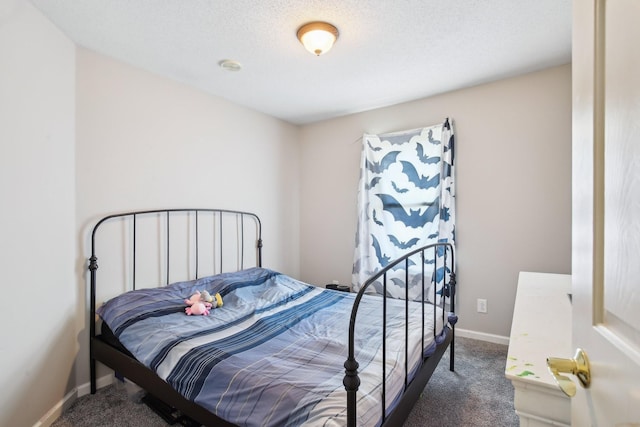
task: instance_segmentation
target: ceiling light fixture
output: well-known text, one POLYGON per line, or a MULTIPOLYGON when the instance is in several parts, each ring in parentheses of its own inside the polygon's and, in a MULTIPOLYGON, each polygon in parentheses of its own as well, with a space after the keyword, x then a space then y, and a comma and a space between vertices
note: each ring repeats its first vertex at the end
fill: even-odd
POLYGON ((297 32, 297 36, 300 41, 307 50, 317 56, 319 56, 330 50, 337 39, 339 34, 338 29, 334 26, 325 22, 310 22, 299 28, 297 32))

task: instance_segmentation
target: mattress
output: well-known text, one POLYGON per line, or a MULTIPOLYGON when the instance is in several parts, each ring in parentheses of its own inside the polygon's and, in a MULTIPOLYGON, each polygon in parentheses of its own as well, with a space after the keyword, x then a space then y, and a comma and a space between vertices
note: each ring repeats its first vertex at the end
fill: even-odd
MULTIPOLYGON (((240 272, 226 273, 158 288, 132 291, 107 301, 96 311, 125 349, 184 396, 225 420, 240 426, 346 426, 346 393, 343 386, 344 362, 347 357, 348 327, 355 294, 315 287, 269 269, 251 268, 240 272), (224 304, 206 316, 187 316, 184 301, 197 290, 221 294, 224 304)), ((425 304, 424 328, 421 302, 409 302, 408 314, 409 358, 405 365, 405 301, 387 300, 385 380, 388 413, 403 390, 406 372, 410 379, 421 363, 420 354, 429 355, 435 348, 435 339, 445 331, 442 313, 439 308, 425 304), (422 333, 424 329, 424 347, 422 352, 422 333)), ((382 421, 382 368, 383 298, 366 294, 361 301, 356 323, 355 346, 361 383, 358 393, 357 425, 376 426, 382 421)))

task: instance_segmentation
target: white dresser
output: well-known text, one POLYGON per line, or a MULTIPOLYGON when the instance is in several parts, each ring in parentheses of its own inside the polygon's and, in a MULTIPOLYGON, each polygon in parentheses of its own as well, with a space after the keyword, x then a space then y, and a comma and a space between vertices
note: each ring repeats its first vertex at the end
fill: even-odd
POLYGON ((571 289, 571 275, 524 272, 520 272, 518 282, 505 374, 515 388, 514 403, 515 409, 520 418, 520 427, 555 426, 571 426, 571 408, 570 399, 561 391, 547 368, 546 361, 548 356, 567 358, 573 358, 573 351, 571 343, 571 302, 569 296, 571 289))

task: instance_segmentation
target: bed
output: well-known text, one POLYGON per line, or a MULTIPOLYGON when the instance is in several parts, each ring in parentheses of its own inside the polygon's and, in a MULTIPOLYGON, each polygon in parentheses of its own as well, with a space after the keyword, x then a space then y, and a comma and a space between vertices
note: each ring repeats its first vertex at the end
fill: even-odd
POLYGON ((438 243, 413 250, 373 275, 356 294, 314 286, 262 266, 262 232, 260 219, 253 213, 219 209, 161 209, 113 214, 100 219, 91 232, 90 283, 90 355, 91 393, 96 393, 98 361, 143 388, 171 414, 178 414, 205 426, 385 426, 402 425, 447 348, 450 347, 450 370, 454 369, 455 288, 454 251, 450 243, 438 243), (190 316, 185 313, 185 299, 200 290, 220 295, 224 304, 204 316, 190 316), (387 296, 386 282, 404 276, 406 284, 420 282, 424 302, 387 296), (435 291, 436 270, 444 272, 441 291, 435 291), (101 278, 98 288, 98 248, 100 252, 101 278))

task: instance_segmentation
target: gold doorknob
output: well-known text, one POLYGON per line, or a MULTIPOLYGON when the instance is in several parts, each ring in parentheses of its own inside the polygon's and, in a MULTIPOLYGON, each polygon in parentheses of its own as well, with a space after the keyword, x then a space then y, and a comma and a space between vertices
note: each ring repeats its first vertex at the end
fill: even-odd
POLYGON ((574 375, 578 378, 583 388, 589 388, 591 377, 589 360, 586 353, 582 349, 578 348, 573 359, 567 359, 551 357, 547 358, 547 365, 549 370, 554 377, 560 388, 567 396, 572 397, 576 395, 576 387, 569 377, 559 374, 566 373, 574 375))

